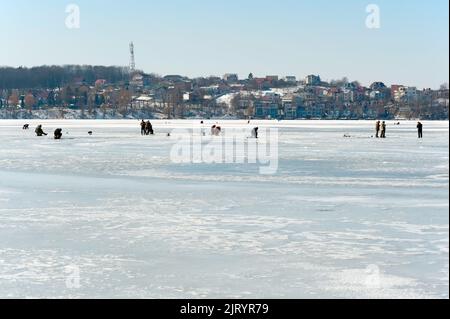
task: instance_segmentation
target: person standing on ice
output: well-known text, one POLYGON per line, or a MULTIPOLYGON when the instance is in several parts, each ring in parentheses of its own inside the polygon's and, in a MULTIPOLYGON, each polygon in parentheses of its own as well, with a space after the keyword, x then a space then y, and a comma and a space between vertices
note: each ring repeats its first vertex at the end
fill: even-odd
POLYGON ((418 133, 418 137, 419 139, 423 139, 423 124, 420 122, 419 121, 417 125, 418 133))
POLYGON ((146 135, 146 124, 144 120, 142 120, 140 125, 141 127, 141 134, 142 136, 146 135))
POLYGON ((259 127, 255 127, 252 131, 252 138, 258 139, 259 131, 259 127))
POLYGON ((387 126, 385 121, 383 121, 381 125, 381 135, 380 137, 384 139, 385 137, 386 139, 386 134, 387 126))
POLYGON ((42 125, 38 125, 38 126, 35 130, 35 132, 38 137, 47 136, 48 134, 43 131, 42 125))
POLYGON ((376 123, 376 138, 379 138, 380 137, 381 123, 382 122, 378 121, 376 123))

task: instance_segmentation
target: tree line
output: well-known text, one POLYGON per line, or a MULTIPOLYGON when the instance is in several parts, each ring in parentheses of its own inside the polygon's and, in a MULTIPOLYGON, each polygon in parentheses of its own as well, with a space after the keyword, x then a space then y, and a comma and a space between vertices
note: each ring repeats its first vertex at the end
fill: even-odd
POLYGON ((110 83, 116 83, 129 80, 129 73, 127 68, 114 66, 89 66, 68 65, 64 66, 42 66, 29 68, 23 67, 14 68, 10 67, 0 67, 0 89, 15 89, 48 88, 60 88, 66 85, 79 81, 85 82, 91 84, 99 79, 103 79, 110 83))

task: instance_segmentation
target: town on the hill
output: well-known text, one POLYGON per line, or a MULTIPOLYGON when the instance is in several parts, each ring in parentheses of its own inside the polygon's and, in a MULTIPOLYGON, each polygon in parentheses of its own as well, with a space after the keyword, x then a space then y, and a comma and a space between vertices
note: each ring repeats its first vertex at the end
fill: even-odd
POLYGON ((381 82, 375 82, 368 87, 346 78, 326 82, 318 75, 309 75, 301 79, 294 76, 281 77, 277 75, 258 77, 251 73, 245 78, 241 80, 237 74, 226 74, 221 77, 212 76, 193 79, 179 75, 171 75, 161 76, 121 67, 67 66, 45 66, 32 68, 0 68, 0 118, 17 119, 21 118, 116 119, 126 119, 143 118, 166 119, 209 118, 291 120, 298 119, 349 120, 400 119, 446 120, 449 116, 449 92, 448 85, 444 84, 438 89, 419 89, 401 84, 388 86, 381 82))

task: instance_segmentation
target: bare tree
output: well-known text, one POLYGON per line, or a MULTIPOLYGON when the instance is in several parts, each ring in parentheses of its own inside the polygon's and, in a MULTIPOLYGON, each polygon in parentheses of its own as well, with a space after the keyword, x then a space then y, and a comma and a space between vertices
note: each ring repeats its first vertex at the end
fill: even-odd
POLYGON ((120 113, 124 116, 126 116, 127 113, 131 103, 132 95, 130 91, 126 89, 121 89, 120 94, 119 92, 118 100, 120 111, 120 113))
POLYGON ((24 101, 26 108, 27 108, 30 115, 32 114, 32 110, 35 103, 35 99, 33 95, 33 94, 30 93, 26 95, 24 101))
POLYGON ((235 113, 240 109, 240 102, 241 98, 240 94, 235 94, 232 98, 230 102, 230 112, 235 113))
POLYGON ((87 101, 88 110, 88 114, 91 115, 93 114, 93 111, 95 103, 95 90, 90 90, 88 94, 87 101))
POLYGON ((15 109, 19 103, 19 97, 17 93, 12 93, 9 98, 8 101, 9 99, 9 105, 13 106, 15 109))

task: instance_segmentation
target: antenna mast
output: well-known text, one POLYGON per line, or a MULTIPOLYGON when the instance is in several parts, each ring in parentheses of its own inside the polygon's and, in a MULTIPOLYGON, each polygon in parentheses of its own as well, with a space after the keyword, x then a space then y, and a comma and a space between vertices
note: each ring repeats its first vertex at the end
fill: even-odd
POLYGON ((134 44, 132 41, 130 44, 130 65, 129 67, 131 72, 134 72, 136 68, 135 57, 134 48, 134 44))

